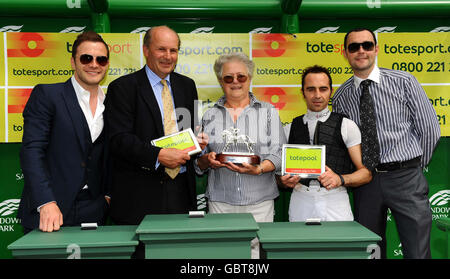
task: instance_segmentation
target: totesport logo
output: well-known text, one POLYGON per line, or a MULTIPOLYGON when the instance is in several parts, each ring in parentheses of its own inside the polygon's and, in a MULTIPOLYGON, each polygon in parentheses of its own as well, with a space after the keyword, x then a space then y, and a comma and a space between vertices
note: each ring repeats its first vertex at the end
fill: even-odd
POLYGON ((252 45, 253 43, 252 57, 279 57, 283 55, 288 48, 292 48, 292 42, 289 42, 286 38, 286 36, 290 36, 292 35, 274 34, 253 34, 253 40, 252 45))
POLYGON ((13 214, 18 209, 20 201, 20 199, 8 199, 10 200, 6 200, 0 203, 0 216, 7 216, 13 214))
POLYGON ((264 101, 266 101, 270 103, 275 106, 275 108, 279 110, 284 108, 286 104, 284 97, 286 96, 286 92, 282 89, 278 87, 269 87, 264 90, 264 98, 262 99, 268 99, 264 101))
POLYGON ((273 105, 276 109, 280 110, 284 109, 289 110, 293 108, 285 107, 289 104, 293 104, 299 101, 299 97, 298 88, 292 88, 270 87, 254 87, 252 90, 256 97, 262 101, 267 102, 273 105))
POLYGON ((45 51, 54 49, 57 47, 57 43, 53 41, 49 40, 47 36, 43 34, 33 33, 8 33, 8 42, 7 57, 30 57, 47 56, 51 56, 45 51))
POLYGON ((274 34, 270 33, 268 34, 254 34, 252 37, 252 57, 293 57, 297 55, 302 48, 302 43, 298 36, 294 34, 274 34))

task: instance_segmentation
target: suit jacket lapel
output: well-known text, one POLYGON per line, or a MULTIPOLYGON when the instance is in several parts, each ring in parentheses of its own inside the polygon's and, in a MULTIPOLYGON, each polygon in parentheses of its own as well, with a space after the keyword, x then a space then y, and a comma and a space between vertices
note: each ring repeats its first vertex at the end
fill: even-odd
POLYGON ((72 121, 72 124, 74 128, 79 141, 82 152, 86 152, 87 148, 87 142, 91 142, 91 138, 87 122, 79 104, 75 91, 72 84, 70 79, 65 83, 64 88, 63 97, 70 117, 72 121))
POLYGON ((156 125, 159 136, 160 137, 164 136, 164 131, 162 121, 161 114, 158 103, 155 97, 144 67, 144 68, 137 72, 137 76, 139 87, 139 92, 142 96, 144 100, 147 104, 151 113, 152 113, 153 117, 154 124, 156 125))

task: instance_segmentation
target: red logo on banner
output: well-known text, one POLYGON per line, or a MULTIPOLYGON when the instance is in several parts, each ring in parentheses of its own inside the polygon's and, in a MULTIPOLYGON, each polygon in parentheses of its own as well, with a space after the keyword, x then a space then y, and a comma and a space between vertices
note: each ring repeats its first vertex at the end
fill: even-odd
POLYGON ((287 40, 280 34, 265 34, 261 36, 254 36, 254 47, 252 51, 252 57, 278 57, 284 54, 286 50, 286 46, 287 40))
POLYGON ((265 88, 264 93, 264 101, 268 102, 275 106, 276 109, 280 110, 284 108, 286 104, 285 100, 286 94, 286 92, 282 89, 278 87, 267 87, 269 88, 265 88))
POLYGON ((8 113, 22 113, 27 102, 30 96, 32 89, 9 89, 8 92, 8 113))
POLYGON ((36 33, 8 33, 8 39, 10 43, 10 47, 7 51, 7 57, 36 57, 41 55, 45 50, 47 44, 44 39, 40 34, 36 33))

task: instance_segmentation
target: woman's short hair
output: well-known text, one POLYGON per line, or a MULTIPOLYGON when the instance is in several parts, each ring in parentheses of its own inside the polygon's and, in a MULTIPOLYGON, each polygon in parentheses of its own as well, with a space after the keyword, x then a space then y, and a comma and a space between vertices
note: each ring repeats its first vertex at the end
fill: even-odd
POLYGON ((222 79, 223 69, 223 65, 230 62, 242 62, 247 68, 248 74, 250 79, 252 78, 255 65, 253 61, 251 61, 247 55, 241 52, 235 52, 228 54, 222 55, 216 59, 214 66, 214 70, 217 78, 219 81, 222 79))

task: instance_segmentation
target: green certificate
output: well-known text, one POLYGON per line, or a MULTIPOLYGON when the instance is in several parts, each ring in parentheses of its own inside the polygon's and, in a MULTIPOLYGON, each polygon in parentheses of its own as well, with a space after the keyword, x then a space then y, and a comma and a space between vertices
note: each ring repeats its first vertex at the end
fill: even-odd
POLYGON ((303 178, 316 178, 320 176, 325 170, 325 145, 306 145, 284 144, 282 150, 282 156, 283 162, 282 171, 282 175, 288 174, 293 175, 298 175, 303 178))
POLYGON ((198 143, 197 139, 193 133, 191 128, 166 136, 156 139, 152 141, 152 145, 162 148, 174 148, 187 151, 189 155, 192 155, 201 152, 201 149, 198 143))

